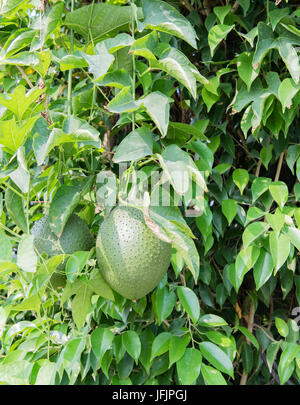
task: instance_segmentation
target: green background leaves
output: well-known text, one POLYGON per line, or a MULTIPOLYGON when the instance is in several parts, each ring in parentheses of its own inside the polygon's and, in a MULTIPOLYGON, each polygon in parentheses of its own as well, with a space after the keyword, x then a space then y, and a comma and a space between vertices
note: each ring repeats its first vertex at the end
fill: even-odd
POLYGON ((132 2, 121 0, 100 2, 58 1, 40 2, 10 0, 1 4, 0 111, 0 383, 19 385, 191 385, 300 385, 298 309, 300 302, 299 252, 300 248, 300 130, 298 121, 300 100, 299 29, 299 10, 294 2, 269 2, 243 0, 228 2, 139 0, 132 2), (93 248, 60 255, 60 238, 70 215, 78 215, 89 229, 94 243, 103 220, 117 204, 128 203, 143 209, 145 220, 155 234, 172 243, 171 264, 158 285, 146 296, 136 301, 128 300, 112 290, 103 277, 93 248), (53 238, 42 237, 47 246, 56 241, 47 252, 39 252, 31 231, 34 223, 47 214, 53 238))

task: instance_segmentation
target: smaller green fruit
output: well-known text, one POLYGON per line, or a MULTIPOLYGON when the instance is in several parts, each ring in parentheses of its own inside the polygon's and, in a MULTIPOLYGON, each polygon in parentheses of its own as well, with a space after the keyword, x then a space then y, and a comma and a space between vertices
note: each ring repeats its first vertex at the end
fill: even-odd
MULTIPOLYGON (((72 254, 77 251, 89 251, 93 245, 93 239, 88 227, 84 221, 80 217, 75 214, 72 214, 66 224, 59 239, 51 229, 49 223, 48 216, 46 215, 36 222, 32 228, 31 233, 34 237, 34 245, 40 255, 47 254, 48 258, 62 254, 72 254)), ((62 273, 64 270, 66 262, 59 264, 56 272, 54 272, 50 280, 50 284, 55 288, 64 286, 66 281, 66 276, 62 273)))

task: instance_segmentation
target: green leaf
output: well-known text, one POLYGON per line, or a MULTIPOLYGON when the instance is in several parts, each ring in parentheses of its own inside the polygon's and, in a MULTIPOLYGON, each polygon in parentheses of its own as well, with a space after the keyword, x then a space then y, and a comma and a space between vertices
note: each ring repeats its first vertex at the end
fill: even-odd
MULTIPOLYGON (((64 71, 72 69, 81 69, 89 66, 90 64, 90 69, 93 74, 95 74, 94 69, 93 70, 94 66, 92 63, 93 59, 93 56, 96 60, 96 56, 93 55, 89 56, 91 60, 91 63, 89 59, 84 57, 83 54, 76 50, 73 54, 69 54, 64 56, 59 60, 60 68, 61 71, 64 71)), ((108 56, 112 57, 112 61, 115 59, 110 55, 108 56)), ((106 72, 108 69, 110 65, 107 68, 106 72)))
POLYGON ((18 85, 10 95, 0 94, 0 104, 4 106, 15 114, 19 121, 22 120, 23 115, 33 102, 37 100, 41 94, 46 90, 44 89, 40 89, 36 87, 33 88, 26 93, 25 87, 22 85, 18 85))
POLYGON ((286 161, 292 173, 294 174, 294 166, 296 162, 300 155, 300 145, 291 145, 288 147, 288 151, 286 161))
POLYGON ((5 43, 1 51, 1 57, 3 58, 11 56, 17 53, 21 50, 28 46, 29 46, 33 39, 35 34, 35 31, 29 28, 20 28, 12 33, 8 38, 5 43))
POLYGON ((92 55, 84 54, 84 59, 88 62, 90 69, 93 74, 95 79, 101 78, 103 75, 107 73, 110 67, 116 58, 110 53, 109 52, 105 46, 104 41, 99 43, 98 43, 95 48, 95 55, 92 55))
MULTIPOLYGON (((299 201, 300 199, 300 183, 296 183, 294 186, 294 190, 295 196, 296 201, 299 201)), ((298 221, 298 224, 299 224, 300 224, 300 221, 298 221)), ((300 226, 300 225, 299 225, 297 226, 300 226)))
POLYGON ((231 199, 226 199, 222 201, 222 206, 221 204, 222 210, 222 212, 227 219, 229 226, 235 217, 238 211, 238 205, 236 201, 231 199))
POLYGON ((292 101, 294 97, 298 92, 300 88, 300 84, 296 85, 295 86, 295 82, 291 79, 289 78, 285 78, 281 83, 278 90, 278 97, 282 105, 282 109, 284 114, 286 108, 290 109, 292 106, 292 101))
POLYGON ((109 379, 109 376, 108 371, 110 367, 112 361, 113 355, 112 351, 107 351, 104 355, 102 360, 101 363, 101 368, 105 376, 109 379))
POLYGON ((297 41, 287 33, 282 34, 276 38, 273 33, 272 28, 263 22, 262 21, 258 23, 258 39, 254 56, 253 61, 254 68, 257 68, 261 63, 267 53, 272 49, 277 49, 279 53, 291 75, 295 83, 298 84, 300 76, 300 64, 298 58, 297 53, 294 47, 293 48, 293 43, 297 43, 300 41, 297 41))
MULTIPOLYGON (((125 69, 130 75, 132 79, 133 73, 133 59, 131 55, 129 53, 129 47, 125 48, 120 49, 114 53, 115 59, 113 66, 114 69, 116 70, 125 69)), ((132 89, 132 84, 131 87, 132 89)))
MULTIPOLYGON (((187 140, 189 140, 191 135, 194 135, 194 138, 202 139, 207 140, 207 139, 203 132, 204 132, 205 128, 203 130, 201 127, 201 121, 198 121, 199 125, 191 125, 178 122, 169 122, 168 130, 165 142, 171 143, 175 143, 179 146, 183 146, 187 140)), ((191 142, 191 144, 195 142, 191 142)))
POLYGON ((199 345, 200 350, 204 358, 209 362, 216 368, 221 371, 229 375, 233 378, 233 366, 231 361, 227 354, 216 345, 210 342, 201 342, 199 345))
POLYGON ((191 385, 195 382, 198 377, 200 373, 202 362, 202 356, 199 350, 192 348, 187 348, 183 356, 177 361, 176 366, 179 380, 182 385, 191 385))
POLYGON ((86 145, 92 146, 100 148, 101 142, 99 139, 99 134, 97 130, 91 126, 84 120, 71 116, 65 121, 63 129, 55 128, 50 132, 44 119, 39 119, 34 126, 32 131, 34 135, 33 142, 33 148, 37 161, 38 165, 42 165, 46 157, 54 147, 70 142, 77 143, 79 147, 86 145))
POLYGON ((269 187, 270 192, 273 198, 277 203, 281 209, 285 206, 284 205, 287 201, 289 193, 288 190, 287 185, 282 181, 274 181, 269 187))
POLYGON ((110 53, 114 53, 123 48, 125 48, 133 44, 134 40, 133 40, 132 36, 126 33, 121 33, 112 38, 108 38, 104 40, 101 42, 110 53))
POLYGON ((212 367, 204 364, 202 364, 201 369, 201 373, 203 377, 204 381, 206 385, 227 385, 227 382, 219 371, 212 367))
POLYGON ((22 302, 16 305, 8 307, 12 310, 17 311, 34 311, 38 312, 40 308, 41 302, 41 300, 39 294, 36 294, 32 296, 23 300, 22 302))
POLYGON ((140 361, 143 366, 149 375, 150 372, 152 344, 154 339, 154 336, 152 332, 149 328, 145 328, 141 334, 140 333, 141 347, 140 361))
POLYGON ((23 193, 28 193, 29 189, 30 178, 30 174, 27 167, 27 163, 25 153, 25 147, 22 146, 18 149, 17 154, 18 168, 12 172, 11 172, 9 176, 11 179, 19 188, 23 193))
POLYGON ((235 169, 232 176, 234 182, 239 189, 242 196, 244 190, 247 185, 249 181, 249 175, 247 170, 243 169, 235 169))
POLYGON ((111 36, 115 33, 127 30, 128 26, 132 19, 132 6, 122 6, 122 7, 105 3, 97 3, 81 7, 72 12, 67 13, 65 21, 65 25, 72 29, 79 34, 82 35, 87 42, 93 41, 96 42, 105 37, 111 36))
POLYGON ((67 278, 70 282, 72 282, 79 276, 87 261, 89 257, 90 253, 91 252, 83 251, 80 251, 73 253, 69 258, 66 264, 65 270, 67 278))
POLYGON ((281 336, 286 337, 288 336, 289 330, 288 326, 284 320, 280 318, 276 317, 275 318, 275 324, 278 331, 281 336))
POLYGON ((35 30, 34 30, 30 28, 21 28, 14 30, 8 37, 5 42, 2 49, 1 50, 1 57, 3 58, 11 56, 17 53, 21 50, 30 45, 35 35, 35 30))
POLYGON ((41 264, 38 267, 38 274, 48 275, 52 275, 56 269, 60 264, 62 262, 68 257, 68 255, 62 254, 50 258, 47 260, 43 260, 41 264))
POLYGON ((243 52, 238 56, 237 61, 237 65, 238 73, 241 79, 243 80, 247 87, 248 91, 250 91, 251 85, 258 75, 259 72, 255 70, 254 69, 252 65, 253 57, 253 53, 247 52, 243 52))
POLYGON ((254 179, 251 187, 252 195, 252 201, 254 202, 265 192, 269 189, 269 185, 270 185, 272 181, 270 178, 259 177, 254 179))
POLYGON ((284 264, 289 255, 290 251, 290 242, 289 238, 285 235, 280 233, 279 237, 276 232, 272 231, 270 234, 269 239, 270 249, 275 268, 276 271, 278 271, 280 267, 284 264))
POLYGON ((186 223, 182 217, 177 207, 169 207, 159 206, 158 202, 153 198, 154 194, 152 192, 151 199, 151 217, 166 233, 171 240, 173 246, 181 255, 193 275, 195 282, 197 282, 199 274, 199 255, 194 242, 190 236, 191 231, 189 229, 186 223), (182 223, 180 228, 173 222, 182 223))
POLYGON ((35 252, 33 243, 34 241, 34 236, 32 235, 24 235, 21 240, 19 244, 18 251, 17 260, 17 264, 20 268, 26 272, 28 272, 32 273, 36 272, 37 259, 37 255, 35 252))
POLYGON ((168 316, 172 313, 174 306, 176 302, 176 296, 174 292, 175 291, 169 291, 168 287, 163 287, 165 288, 159 289, 155 292, 155 296, 153 297, 154 303, 153 307, 154 305, 155 312, 158 318, 159 324, 161 324, 163 320, 167 319, 168 316))
POLYGON ((0 260, 10 262, 12 259, 13 253, 12 244, 9 238, 4 233, 0 232, 0 260))
POLYGON ((242 235, 243 243, 244 248, 246 248, 250 245, 258 238, 266 232, 269 228, 269 224, 268 224, 264 222, 254 222, 247 226, 242 235))
POLYGON ((280 341, 278 342, 273 342, 268 346, 266 354, 266 358, 268 366, 270 372, 272 371, 273 365, 277 355, 278 351, 280 347, 281 342, 280 341))
POLYGON ((219 76, 211 76, 213 77, 209 77, 209 79, 208 83, 204 84, 204 88, 209 92, 214 94, 217 96, 219 96, 219 92, 220 82, 219 76))
POLYGON ((155 51, 158 45, 158 36, 156 31, 152 31, 152 32, 137 39, 132 44, 129 52, 135 55, 144 57, 145 58, 151 61, 153 60, 156 61, 155 51))
POLYGON ((260 152, 260 157, 262 161, 262 162, 266 169, 268 169, 269 162, 271 161, 272 157, 272 145, 271 145, 267 148, 263 147, 260 152))
MULTIPOLYGON (((239 33, 242 37, 246 39, 251 46, 252 48, 254 45, 254 41, 258 34, 258 28, 256 25, 254 28, 250 30, 247 34, 239 33)), ((243 2, 246 1, 250 4, 250 0, 243 0, 243 2)), ((241 3, 241 1, 238 2, 241 3)))
POLYGON ((96 84, 100 86, 116 87, 117 88, 122 89, 125 87, 130 87, 132 84, 132 79, 128 72, 124 69, 118 69, 120 70, 115 70, 111 73, 109 72, 104 75, 100 78, 95 80, 96 84))
POLYGON ((299 352, 300 348, 298 344, 292 343, 288 343, 285 348, 281 354, 278 367, 278 374, 280 381, 281 384, 284 384, 291 376, 294 370, 295 365, 294 362, 295 357, 299 355, 299 352))
POLYGON ((27 331, 27 332, 31 331, 35 329, 38 329, 35 323, 28 321, 20 321, 11 326, 7 332, 6 335, 8 338, 11 337, 15 336, 17 334, 27 331))
POLYGON ((264 117, 265 107, 271 95, 278 97, 278 88, 280 84, 280 80, 278 74, 274 72, 267 72, 266 77, 267 87, 264 87, 260 79, 258 78, 254 81, 249 92, 247 88, 244 84, 236 89, 236 96, 233 103, 233 112, 239 112, 250 103, 250 105, 244 114, 241 125, 245 135, 246 136, 250 127, 252 127, 252 133, 258 129, 264 117))
POLYGON ((82 282, 81 281, 80 287, 76 292, 76 294, 71 303, 72 315, 74 321, 79 331, 84 324, 86 320, 87 315, 91 308, 91 300, 92 292, 88 285, 86 283, 82 282))
POLYGON ((161 355, 169 350, 169 343, 172 336, 171 333, 167 332, 163 332, 156 336, 152 344, 151 356, 151 360, 152 360, 156 357, 161 355))
POLYGON ((189 144, 191 145, 191 149, 197 153, 200 156, 202 165, 204 170, 212 171, 213 161, 214 163, 214 157, 212 152, 210 148, 203 142, 199 140, 195 141, 193 141, 189 144))
POLYGON ((42 19, 41 26, 41 31, 42 41, 44 42, 47 38, 49 34, 55 30, 58 26, 62 19, 62 15, 64 10, 64 4, 63 2, 59 2, 48 9, 42 19))
POLYGON ((177 193, 181 195, 185 194, 189 190, 190 182, 189 178, 193 176, 196 182, 203 190, 207 190, 205 182, 203 176, 199 170, 190 156, 175 144, 170 144, 172 145, 167 146, 161 155, 158 155, 159 160, 164 172, 177 193))
POLYGON ((286 234, 289 238, 293 245, 300 251, 300 231, 298 228, 292 227, 288 227, 286 233, 286 234))
POLYGON ((300 158, 298 158, 296 165, 296 172, 297 178, 299 181, 300 177, 300 158))
POLYGON ((225 17, 229 14, 231 10, 231 6, 229 5, 225 6, 219 7, 214 7, 213 12, 214 10, 214 13, 217 17, 220 23, 221 24, 225 23, 224 22, 225 17))
POLYGON ((100 272, 100 270, 96 268, 91 273, 90 280, 89 278, 88 285, 90 289, 91 289, 93 293, 98 295, 106 299, 113 301, 115 301, 114 295, 112 290, 111 288, 104 279, 100 272))
POLYGON ((1 307, 0 310, 0 338, 2 338, 5 328, 6 324, 7 316, 8 315, 6 310, 5 309, 1 307))
POLYGON ((116 163, 127 161, 132 161, 140 159, 148 155, 152 155, 153 151, 153 135, 151 131, 146 127, 141 127, 129 133, 118 146, 115 152, 113 160, 116 163))
POLYGON ((21 122, 22 123, 17 124, 14 116, 11 120, 0 121, 0 144, 7 148, 10 153, 15 153, 18 149, 25 141, 35 122, 39 118, 39 114, 35 116, 31 117, 26 120, 21 122))
POLYGON ((239 3, 242 8, 243 8, 244 16, 246 16, 246 14, 250 6, 250 0, 239 0, 239 3))
POLYGON ((187 334, 183 336, 172 336, 169 342, 169 367, 176 362, 181 359, 185 352, 187 346, 190 340, 190 338, 189 334, 187 334))
POLYGON ((228 325, 226 321, 222 318, 217 315, 211 314, 206 314, 199 319, 198 324, 202 326, 209 327, 213 327, 211 328, 218 327, 228 325))
POLYGON ((246 342, 244 342, 242 346, 242 350, 241 353, 243 368, 248 375, 251 371, 253 367, 253 352, 251 346, 246 342))
POLYGON ((116 175, 111 171, 107 171, 103 170, 98 173, 96 180, 96 190, 97 188, 96 195, 97 203, 102 206, 103 206, 109 211, 116 203, 118 187, 116 175))
POLYGON ((17 11, 27 5, 25 4, 28 3, 28 0, 8 0, 6 1, 1 3, 0 8, 0 15, 8 15, 5 17, 12 17, 12 12, 14 15, 17 11))
POLYGON ((139 104, 144 107, 147 113, 156 125, 163 137, 167 134, 169 119, 169 110, 170 112, 169 98, 162 93, 158 91, 151 93, 139 101, 139 104))
POLYGON ((132 382, 130 378, 125 379, 121 379, 117 376, 115 376, 117 375, 113 376, 112 381, 112 385, 132 385, 132 382))
POLYGON ((80 371, 80 361, 81 355, 85 347, 86 339, 85 337, 77 337, 69 340, 61 353, 62 359, 62 363, 63 367, 68 375, 70 379, 70 384, 74 384, 80 371))
POLYGON ((210 31, 209 29, 208 38, 208 43, 210 48, 211 54, 212 58, 215 50, 219 43, 226 38, 228 34, 234 27, 234 25, 228 26, 230 25, 220 24, 219 24, 214 26, 210 31))
POLYGON ((99 326, 91 333, 91 342, 92 350, 97 360, 97 364, 101 363, 103 357, 106 352, 111 346, 114 338, 114 334, 108 328, 104 328, 99 326))
POLYGON ((202 90, 202 93, 201 93, 203 100, 207 107, 207 112, 209 112, 214 104, 219 100, 220 96, 210 92, 204 87, 202 90))
POLYGON ((40 369, 39 369, 35 383, 35 385, 55 385, 56 364, 56 363, 50 361, 45 359, 40 369))
POLYGON ((274 268, 273 262, 271 254, 266 251, 262 249, 259 257, 253 268, 254 278, 256 286, 256 290, 259 290, 266 282, 271 276, 274 268))
POLYGON ((2 49, 1 52, 1 57, 3 58, 15 55, 17 53, 21 50, 27 47, 31 44, 34 39, 35 34, 35 30, 31 28, 20 28, 18 29, 13 31, 4 44, 2 49))
POLYGON ((276 8, 272 10, 271 10, 269 14, 269 16, 273 31, 274 31, 277 25, 280 21, 282 19, 289 15, 290 10, 288 9, 290 8, 276 8))
POLYGON ((59 187, 54 196, 50 205, 49 214, 49 221, 51 229, 58 237, 60 236, 64 228, 64 227, 70 216, 82 197, 86 192, 91 183, 92 179, 87 177, 80 181, 77 179, 73 181, 69 184, 65 184, 59 187))
MULTIPOLYGON (((209 331, 205 333, 206 337, 215 344, 224 350, 224 352, 231 356, 236 352, 236 344, 234 339, 233 336, 227 336, 224 334, 220 332, 213 330, 214 331, 209 331)), ((222 326, 226 326, 224 323, 225 321, 223 320, 223 325, 219 325, 222 326)), ((212 327, 213 329, 216 327, 212 327)))
POLYGON ((259 208, 257 207, 250 207, 247 212, 247 216, 245 225, 246 225, 250 222, 260 218, 264 216, 265 214, 266 213, 259 208))
POLYGON ((259 349, 259 344, 256 338, 255 337, 249 330, 242 326, 237 327, 254 346, 258 351, 259 349))
POLYGON ((200 307, 198 298, 194 292, 190 289, 188 287, 180 286, 178 287, 177 288, 177 294, 180 301, 183 307, 184 308, 194 324, 196 324, 199 318, 200 314, 200 307))
POLYGON ((136 111, 139 107, 139 103, 134 100, 131 90, 132 90, 131 86, 129 86, 124 88, 108 103, 107 107, 109 111, 120 114, 120 113, 125 112, 131 112, 136 111))
MULTIPOLYGON (((281 27, 282 26, 287 30, 293 34, 294 34, 299 37, 300 37, 300 30, 294 26, 290 24, 286 25, 288 24, 281 23, 281 27)), ((295 12, 295 16, 296 14, 298 12, 295 12)))
POLYGON ((193 48, 197 49, 196 39, 197 37, 193 27, 189 21, 179 12, 174 7, 167 3, 159 0, 142 0, 142 6, 144 18, 143 23, 139 23, 138 26, 140 33, 144 28, 148 29, 160 31, 180 38, 190 44, 193 48))
POLYGON ((243 281, 245 274, 253 267, 257 260, 261 249, 251 245, 246 248, 241 250, 237 256, 235 263, 235 266, 230 268, 229 273, 229 278, 231 283, 237 292, 243 281))
POLYGON ((192 70, 191 64, 188 58, 181 52, 175 48, 171 47, 166 50, 160 57, 159 61, 153 60, 151 62, 151 69, 159 69, 164 71, 168 74, 173 77, 179 82, 183 84, 189 91, 195 100, 197 95, 196 82, 196 78, 194 72, 196 70, 195 66, 192 70))
POLYGON ((15 361, 11 363, 5 364, 0 364, 0 382, 9 385, 29 385, 29 380, 33 366, 33 363, 26 360, 18 360, 20 361, 15 361))
POLYGON ((132 371, 134 364, 134 360, 126 351, 124 356, 117 365, 118 379, 120 378, 121 381, 128 379, 132 371))
POLYGON ((274 214, 267 213, 266 216, 266 218, 267 222, 271 225, 274 231, 279 232, 280 232, 285 222, 285 215, 280 212, 278 208, 274 214))
POLYGON ((135 361, 137 365, 141 352, 141 342, 139 336, 136 332, 132 330, 128 330, 122 334, 122 341, 125 348, 132 358, 135 360, 135 361))

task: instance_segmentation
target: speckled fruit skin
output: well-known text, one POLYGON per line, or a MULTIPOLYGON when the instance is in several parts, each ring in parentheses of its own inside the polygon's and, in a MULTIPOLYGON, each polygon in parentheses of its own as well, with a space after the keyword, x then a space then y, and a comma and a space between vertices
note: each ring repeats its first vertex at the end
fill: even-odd
POLYGON ((50 257, 61 254, 71 254, 77 251, 81 251, 90 250, 93 245, 93 240, 88 227, 84 221, 80 217, 73 213, 68 220, 63 230, 61 237, 59 238, 51 231, 47 214, 33 225, 31 232, 31 234, 35 236, 34 241, 35 246, 40 254, 45 253, 50 257))
MULTIPOLYGON (((31 230, 31 234, 34 235, 34 245, 40 254, 46 253, 49 258, 61 254, 71 254, 77 251, 87 251, 91 249, 93 245, 93 239, 88 227, 84 221, 80 217, 75 214, 72 214, 65 225, 63 232, 60 238, 59 238, 51 231, 47 214, 35 223, 31 230)), ((61 263, 57 268, 58 272, 54 272, 50 280, 53 288, 62 287, 65 285, 66 279, 65 275, 60 273, 60 272, 64 270, 65 264, 61 263)))
POLYGON ((100 227, 96 243, 96 253, 101 273, 110 286, 121 295, 129 299, 139 299, 146 295, 156 287, 159 283, 169 267, 172 249, 171 244, 165 242, 156 237, 145 223, 143 213, 140 209, 125 206, 121 206, 113 209, 107 218, 104 219, 100 227))

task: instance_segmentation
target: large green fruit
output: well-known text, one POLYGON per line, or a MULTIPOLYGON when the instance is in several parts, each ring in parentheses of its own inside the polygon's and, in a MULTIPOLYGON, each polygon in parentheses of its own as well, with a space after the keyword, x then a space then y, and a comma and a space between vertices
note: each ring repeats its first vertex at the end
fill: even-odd
POLYGON ((96 243, 96 253, 101 273, 110 286, 121 295, 129 299, 137 299, 143 297, 156 287, 166 272, 170 263, 172 249, 170 244, 163 241, 156 237, 145 223, 143 212, 139 209, 125 206, 121 206, 113 209, 107 218, 104 219, 100 227, 96 243))
MULTIPOLYGON (((88 227, 84 221, 80 217, 75 214, 72 214, 66 224, 59 239, 51 230, 48 219, 48 216, 46 215, 36 222, 32 228, 31 233, 34 237, 34 246, 40 254, 46 253, 49 258, 61 254, 71 254, 77 251, 87 251, 91 249, 93 245, 93 239, 88 227)), ((51 283, 53 287, 64 286, 65 282, 65 275, 60 273, 64 268, 64 264, 61 264, 51 278, 51 283)))

